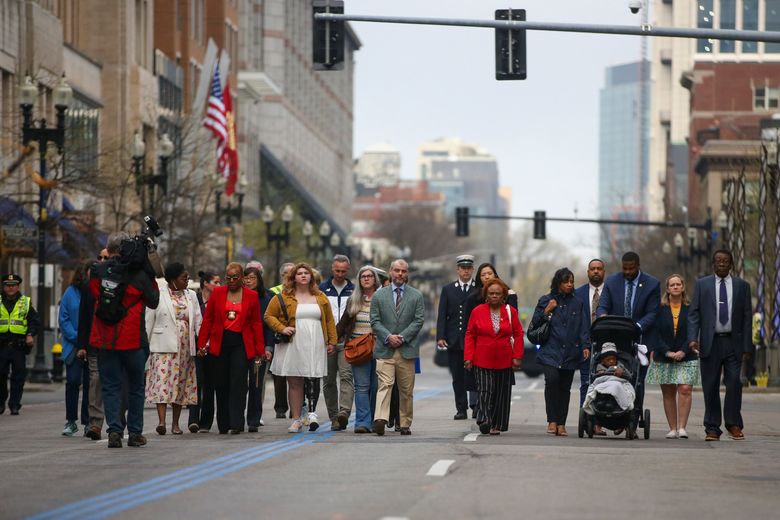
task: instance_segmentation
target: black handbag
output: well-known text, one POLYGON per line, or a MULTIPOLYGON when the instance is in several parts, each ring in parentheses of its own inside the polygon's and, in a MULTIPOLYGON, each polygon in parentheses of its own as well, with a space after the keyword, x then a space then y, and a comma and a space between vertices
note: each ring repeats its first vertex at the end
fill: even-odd
MULTIPOLYGON (((283 343, 288 343, 291 341, 292 337, 284 334, 280 332, 274 332, 274 340, 276 344, 283 343)), ((277 292, 276 297, 278 298, 280 305, 282 311, 285 319, 285 323, 289 325, 289 316, 287 312, 285 303, 281 294, 277 292)))
POLYGON ((550 335, 550 321, 544 318, 542 318, 535 326, 533 321, 526 334, 526 336, 531 343, 538 345, 546 343, 550 335))

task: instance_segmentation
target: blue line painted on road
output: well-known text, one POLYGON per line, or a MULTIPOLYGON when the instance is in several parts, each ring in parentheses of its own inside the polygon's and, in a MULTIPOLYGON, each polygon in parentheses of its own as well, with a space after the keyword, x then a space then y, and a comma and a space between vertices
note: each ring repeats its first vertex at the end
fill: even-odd
MULTIPOLYGON (((328 426, 315 433, 300 433, 289 439, 246 449, 192 466, 136 484, 72 503, 28 517, 29 520, 42 520, 55 519, 59 520, 82 519, 100 519, 208 482, 292 450, 329 438, 335 434, 328 426), (165 489, 155 489, 156 484, 165 483, 165 489)), ((443 389, 430 389, 419 393, 414 397, 417 401, 432 397, 444 391, 443 389)))

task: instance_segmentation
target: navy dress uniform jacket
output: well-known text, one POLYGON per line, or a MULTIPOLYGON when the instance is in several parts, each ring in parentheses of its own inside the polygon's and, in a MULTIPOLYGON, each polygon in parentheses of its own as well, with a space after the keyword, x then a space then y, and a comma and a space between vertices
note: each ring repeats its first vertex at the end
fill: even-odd
POLYGON ((468 325, 465 306, 467 297, 474 286, 473 282, 469 283, 465 291, 460 281, 457 281, 446 285, 442 289, 438 308, 437 329, 437 341, 443 339, 447 341, 448 345, 448 349, 463 350, 463 340, 467 326, 468 325))

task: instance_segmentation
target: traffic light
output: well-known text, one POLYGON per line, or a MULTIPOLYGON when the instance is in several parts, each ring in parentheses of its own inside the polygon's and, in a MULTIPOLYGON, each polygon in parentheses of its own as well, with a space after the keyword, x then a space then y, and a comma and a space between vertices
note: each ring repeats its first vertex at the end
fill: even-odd
MULTIPOLYGON (((526 30, 495 29, 495 42, 496 70, 495 75, 497 80, 525 80, 527 76, 526 65, 526 30)), ((495 20, 507 20, 526 21, 526 11, 523 9, 497 9, 495 13, 495 20)))
MULTIPOLYGON (((345 44, 345 21, 318 20, 313 17, 313 70, 342 70, 344 66, 345 44)), ((313 0, 313 14, 321 13, 344 14, 344 2, 340 0, 313 0)))
POLYGON ((546 211, 534 211, 534 224, 533 239, 546 239, 546 211))
POLYGON ((465 237, 469 236, 469 207, 455 207, 456 225, 456 237, 465 237))

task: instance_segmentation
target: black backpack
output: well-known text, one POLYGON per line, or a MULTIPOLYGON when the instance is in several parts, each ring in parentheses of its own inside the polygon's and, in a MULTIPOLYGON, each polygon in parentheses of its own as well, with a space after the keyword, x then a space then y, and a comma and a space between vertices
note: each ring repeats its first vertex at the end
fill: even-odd
POLYGON ((105 323, 113 325, 121 321, 127 314, 127 310, 122 304, 123 299, 128 286, 126 265, 122 264, 116 259, 111 259, 102 264, 99 264, 94 267, 93 273, 100 281, 100 288, 97 300, 95 315, 105 323))

